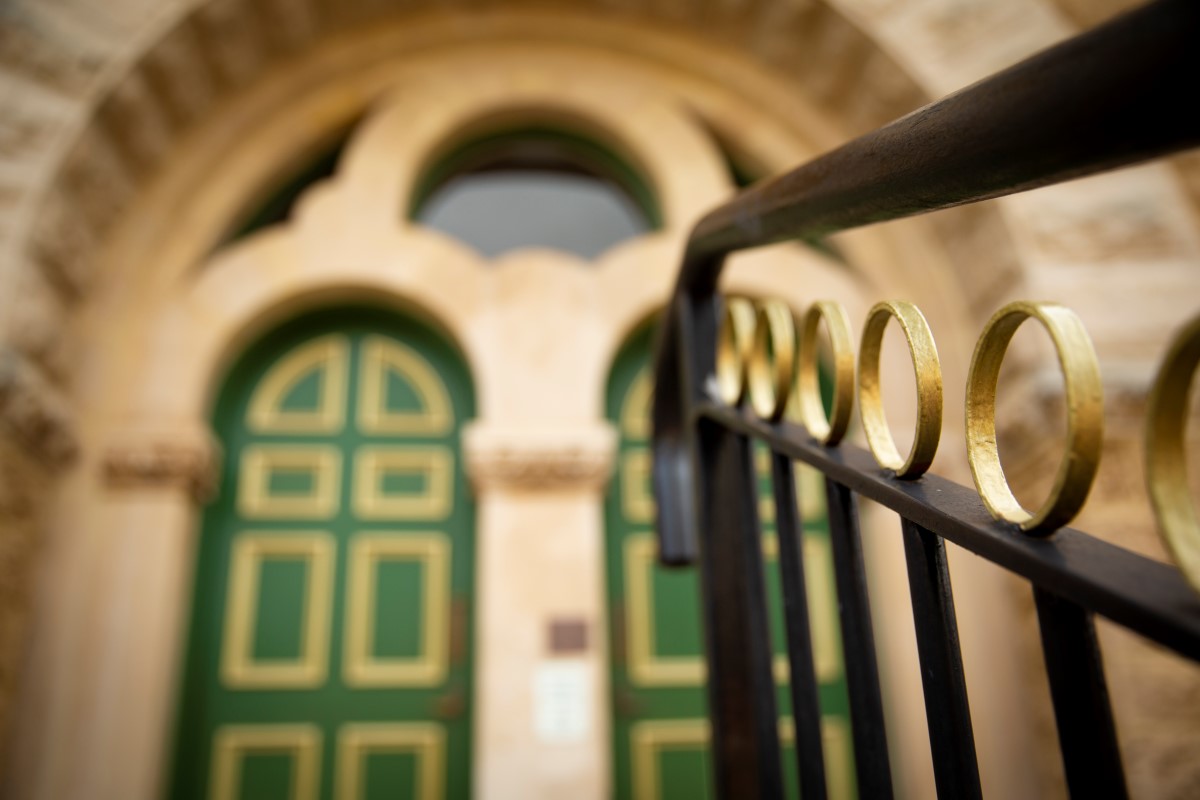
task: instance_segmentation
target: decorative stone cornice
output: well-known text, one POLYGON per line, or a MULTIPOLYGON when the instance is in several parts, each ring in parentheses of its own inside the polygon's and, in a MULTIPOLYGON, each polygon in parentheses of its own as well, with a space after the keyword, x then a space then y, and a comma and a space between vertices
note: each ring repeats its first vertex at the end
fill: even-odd
POLYGON ((600 489, 606 484, 612 472, 616 449, 616 431, 607 423, 584 423, 576 427, 504 427, 477 421, 464 429, 463 442, 467 474, 477 490, 496 488, 519 489, 600 489))
POLYGON ((40 461, 49 466, 61 466, 72 461, 78 451, 78 444, 71 415, 65 400, 43 375, 41 369, 17 352, 10 349, 2 349, 0 353, 0 426, 5 434, 40 461))
POLYGON ((106 486, 113 489, 130 490, 162 489, 183 491, 197 503, 207 502, 215 496, 219 476, 220 448, 209 431, 184 425, 177 429, 160 428, 152 430, 142 430, 126 434, 107 448, 101 462, 102 475, 106 486))

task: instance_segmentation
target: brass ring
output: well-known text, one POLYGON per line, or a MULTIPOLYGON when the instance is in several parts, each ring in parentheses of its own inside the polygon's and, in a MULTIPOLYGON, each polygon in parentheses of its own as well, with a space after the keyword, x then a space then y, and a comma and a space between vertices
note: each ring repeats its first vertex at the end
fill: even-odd
POLYGON ((1013 302, 998 311, 988 322, 976 345, 969 372, 966 399, 966 426, 969 463, 977 489, 994 518, 1018 524, 1022 531, 1043 536, 1068 523, 1083 506, 1098 468, 1103 436, 1103 395, 1097 359, 1090 339, 1080 319, 1073 311, 1055 303, 1013 302), (1051 336, 1064 378, 1067 409, 1067 446, 1049 497, 1037 511, 1031 513, 1019 504, 1008 485, 998 454, 995 421, 995 402, 999 374, 1008 344, 1023 320, 1036 318, 1051 336))
POLYGON ((798 369, 798 408, 800 419, 811 436, 827 446, 837 445, 845 435, 851 420, 855 374, 854 356, 849 319, 845 309, 841 304, 833 301, 817 301, 810 307, 805 316, 800 337, 798 369), (833 401, 830 416, 826 416, 820 392, 818 369, 818 333, 822 318, 825 322, 833 355, 833 401))
POLYGON ((778 300, 765 300, 758 305, 756 324, 747 371, 750 404, 759 417, 774 422, 782 418, 787 406, 793 382, 796 360, 796 333, 792 312, 788 305, 778 300))
POLYGON ((1185 436, 1191 384, 1200 361, 1200 316, 1190 322, 1172 342, 1158 375, 1147 404, 1146 445, 1146 480, 1161 534, 1175 560, 1193 587, 1200 591, 1200 518, 1189 496, 1186 468, 1185 436))
POLYGON ((897 478, 910 479, 918 477, 930 467, 940 440, 942 413, 942 381, 940 363, 931 331, 925 318, 914 304, 903 301, 887 301, 875 305, 870 311, 863 331, 859 359, 859 394, 860 414, 868 444, 877 461, 882 467, 894 470, 897 478), (917 391, 917 417, 916 434, 907 459, 900 457, 889 429, 882 404, 879 365, 884 331, 890 317, 895 317, 904 333, 914 365, 917 391))
POLYGON ((747 298, 729 297, 725 299, 721 324, 719 329, 715 357, 715 375, 719 394, 722 401, 731 406, 738 406, 745 400, 747 383, 746 376, 747 365, 753 341, 756 313, 753 304, 747 298))

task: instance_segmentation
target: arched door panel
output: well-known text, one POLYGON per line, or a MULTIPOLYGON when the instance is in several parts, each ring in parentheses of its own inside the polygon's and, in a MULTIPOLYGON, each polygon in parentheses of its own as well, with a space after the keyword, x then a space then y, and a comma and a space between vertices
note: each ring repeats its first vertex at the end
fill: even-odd
POLYGON ((171 798, 213 800, 287 798, 294 800, 467 797, 470 788, 471 596, 473 577, 473 511, 462 469, 458 432, 474 412, 470 378, 460 357, 445 340, 422 326, 379 310, 357 308, 313 314, 284 327, 251 348, 233 369, 219 398, 213 422, 225 451, 220 495, 206 512, 198 545, 192 621, 180 708, 171 798))
MULTIPOLYGON (((650 482, 650 426, 652 329, 648 327, 633 336, 618 355, 610 374, 606 401, 608 416, 619 429, 618 465, 606 503, 606 572, 611 625, 614 794, 618 800, 699 800, 710 795, 704 649, 697 569, 668 570, 658 566, 654 527, 655 509, 650 482)), ((840 800, 854 796, 853 757, 826 515, 820 478, 814 471, 797 468, 797 490, 804 527, 803 544, 822 721, 829 798, 840 800)), ((755 452, 760 482, 765 572, 778 693, 785 784, 790 798, 798 797, 780 580, 768 453, 761 449, 755 452)))

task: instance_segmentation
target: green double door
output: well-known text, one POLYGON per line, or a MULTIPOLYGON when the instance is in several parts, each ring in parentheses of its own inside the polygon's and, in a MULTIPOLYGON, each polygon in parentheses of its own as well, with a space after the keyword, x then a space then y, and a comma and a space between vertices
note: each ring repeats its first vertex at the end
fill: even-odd
POLYGON ((190 638, 179 711, 170 797, 180 800, 356 800, 467 797, 470 789, 471 621, 473 570, 473 514, 461 463, 459 429, 474 412, 470 379, 462 360, 445 340, 422 326, 373 309, 346 309, 299 319, 256 344, 233 368, 218 401, 214 422, 225 453, 220 494, 206 514, 198 545, 190 638))
MULTIPOLYGON (((614 793, 617 800, 700 800, 711 795, 704 654, 697 569, 667 570, 658 566, 654 527, 655 508, 650 485, 650 334, 648 330, 634 337, 619 354, 610 376, 607 395, 608 416, 620 430, 617 472, 606 502, 606 558, 611 627, 614 793)), ((828 796, 834 800, 854 797, 853 753, 822 481, 812 470, 802 469, 796 474, 804 528, 803 549, 821 710, 828 796)), ((763 546, 772 639, 774 646, 785 782, 790 798, 798 795, 781 592, 768 454, 756 452, 762 495, 763 546)))

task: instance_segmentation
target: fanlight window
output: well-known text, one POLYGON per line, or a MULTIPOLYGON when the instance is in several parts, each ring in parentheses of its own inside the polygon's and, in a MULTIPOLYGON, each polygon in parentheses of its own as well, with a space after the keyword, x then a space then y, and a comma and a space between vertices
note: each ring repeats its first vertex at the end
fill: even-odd
POLYGON ((659 227, 659 211, 645 180, 624 162, 590 140, 555 130, 519 130, 492 135, 457 148, 428 171, 414 198, 412 217, 418 222, 459 239, 490 258, 524 247, 544 247, 565 251, 592 260, 619 243, 659 227))

